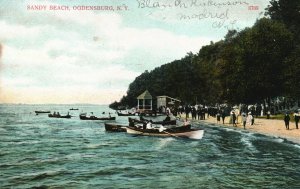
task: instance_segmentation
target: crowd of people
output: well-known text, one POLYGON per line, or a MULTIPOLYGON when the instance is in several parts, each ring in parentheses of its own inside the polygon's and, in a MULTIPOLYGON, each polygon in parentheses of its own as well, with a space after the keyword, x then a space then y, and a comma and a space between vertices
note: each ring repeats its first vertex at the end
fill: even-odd
MULTIPOLYGON (((240 113, 242 114, 236 114, 235 110, 234 112, 233 110, 230 114, 229 124, 231 124, 235 127, 237 127, 238 119, 239 116, 241 116, 241 122, 243 126, 244 129, 246 129, 246 125, 253 126, 254 124, 255 116, 253 116, 251 112, 246 113, 244 112, 240 113)), ((290 128, 290 120, 291 122, 290 114, 286 113, 285 114, 283 120, 284 120, 285 126, 288 131, 290 128)), ((296 111, 293 115, 296 129, 299 129, 298 124, 300 119, 300 115, 298 111, 296 111)), ((223 111, 223 113, 219 113, 219 111, 216 116, 217 122, 218 123, 220 123, 221 116, 224 124, 224 120, 226 116, 225 115, 223 111)), ((267 119, 270 119, 270 114, 267 114, 267 119)))
MULTIPOLYGON (((166 109, 166 112, 169 113, 171 112, 174 116, 178 116, 181 119, 183 114, 186 120, 191 118, 193 120, 204 120, 211 116, 216 118, 218 124, 225 124, 225 118, 229 116, 229 122, 227 122, 236 128, 239 120, 245 130, 247 125, 253 126, 255 121, 255 117, 262 115, 262 107, 258 106, 254 108, 254 106, 250 107, 251 108, 244 107, 240 109, 234 108, 233 109, 229 108, 225 108, 207 107, 200 105, 191 106, 187 105, 185 106, 180 106, 177 108, 166 109)), ((284 117, 284 121, 286 129, 289 130, 290 128, 290 123, 291 119, 289 114, 287 112, 284 117)), ((298 124, 300 119, 300 115, 299 111, 295 111, 293 115, 295 123, 296 129, 298 129, 298 124)), ((271 113, 273 113, 269 110, 264 113, 267 115, 267 119, 271 119, 271 113)))
MULTIPOLYGON (((247 122, 250 125, 254 125, 254 117, 251 112, 247 112, 249 113, 247 114, 244 112, 242 112, 241 115, 241 123, 242 123, 245 130, 247 122)), ((231 124, 235 127, 237 127, 238 121, 238 116, 235 111, 231 111, 230 113, 230 117, 229 122, 231 124)), ((225 124, 225 119, 226 115, 224 110, 220 111, 216 114, 217 123, 220 123, 222 117, 222 123, 225 124)))
MULTIPOLYGON (((225 123, 225 118, 229 116, 229 124, 232 124, 232 126, 237 127, 238 122, 239 120, 245 130, 247 125, 252 126, 253 126, 255 121, 255 117, 261 114, 259 112, 263 110, 261 109, 255 109, 252 107, 248 109, 232 109, 229 114, 227 109, 219 109, 212 107, 207 107, 199 106, 195 105, 197 106, 179 106, 176 112, 176 113, 180 118, 182 114, 185 114, 186 119, 192 118, 190 119, 195 120, 206 120, 206 114, 208 119, 210 117, 208 116, 216 117, 218 125, 222 122, 224 125, 225 123), (240 119, 238 118, 241 117, 240 119)), ((287 112, 284 117, 284 121, 286 129, 289 130, 290 128, 290 123, 291 119, 289 114, 287 112)), ((296 129, 299 129, 298 125, 300 118, 300 114, 297 110, 293 115, 296 129)), ((270 119, 271 115, 270 111, 266 111, 267 119, 270 119)), ((172 112, 174 111, 173 109, 172 112)))
POLYGON ((205 120, 205 115, 207 114, 208 118, 210 116, 215 116, 217 113, 217 109, 215 108, 209 107, 209 108, 199 105, 192 106, 186 105, 188 106, 179 106, 178 109, 174 110, 177 112, 175 114, 181 117, 182 114, 185 114, 186 118, 186 119, 190 118, 190 114, 192 119, 193 120, 205 120))

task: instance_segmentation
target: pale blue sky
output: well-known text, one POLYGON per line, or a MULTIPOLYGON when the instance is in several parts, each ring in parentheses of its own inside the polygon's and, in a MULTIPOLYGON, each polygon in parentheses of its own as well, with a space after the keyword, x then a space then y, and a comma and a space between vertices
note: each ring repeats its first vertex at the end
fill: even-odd
POLYGON ((88 103, 107 104, 125 95, 129 84, 140 74, 145 70, 151 70, 158 66, 183 57, 190 51, 197 53, 202 46, 222 39, 227 32, 228 28, 239 30, 252 25, 267 5, 269 0, 246 0, 237 5, 208 6, 203 4, 209 2, 221 3, 236 2, 216 0, 212 1, 204 0, 193 1, 199 6, 191 5, 192 0, 167 0, 151 1, 146 7, 142 0, 48 0, 33 0, 29 1, 11 0, 0 0, 0 42, 2 46, 2 56, 0 60, 0 102, 13 103, 88 103), (73 10, 73 6, 101 6, 113 6, 115 11, 100 10, 92 11, 83 11, 73 10), (69 6, 69 10, 49 10, 49 6, 59 6, 64 5, 69 6), (46 10, 28 10, 27 6, 42 6, 46 6, 46 10), (128 10, 117 11, 116 6, 127 6, 128 10), (247 10, 250 5, 257 6, 260 10, 247 10), (179 3, 186 3, 186 8, 180 8, 179 3), (160 8, 148 8, 158 4, 160 8), (218 27, 216 23, 221 23, 218 27))

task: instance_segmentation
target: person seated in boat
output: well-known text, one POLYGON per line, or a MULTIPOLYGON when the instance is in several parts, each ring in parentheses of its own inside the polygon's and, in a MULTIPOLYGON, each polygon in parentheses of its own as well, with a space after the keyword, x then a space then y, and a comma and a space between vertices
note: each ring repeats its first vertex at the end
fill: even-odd
POLYGON ((143 129, 145 130, 147 127, 147 123, 145 121, 143 124, 143 129))
POLYGON ((58 111, 56 115, 58 117, 60 117, 60 113, 58 111))
POLYGON ((184 126, 189 126, 190 124, 190 122, 186 120, 184 122, 184 126))
POLYGON ((167 129, 168 128, 166 128, 162 125, 160 125, 159 130, 158 128, 159 132, 162 132, 167 129))
POLYGON ((146 129, 152 129, 152 120, 150 120, 146 125, 146 129))
POLYGON ((139 116, 140 121, 145 122, 146 121, 141 113, 139 116))
POLYGON ((171 119, 169 115, 167 115, 167 117, 162 121, 165 122, 171 121, 171 119))
POLYGON ((134 121, 135 120, 129 119, 129 125, 130 127, 134 127, 135 126, 134 121))
POLYGON ((168 116, 171 112, 170 108, 168 106, 166 109, 166 113, 168 116))
POLYGON ((54 110, 53 116, 56 116, 56 112, 54 110))
POLYGON ((90 118, 95 118, 95 115, 94 117, 93 112, 91 112, 91 114, 90 118))
POLYGON ((111 113, 109 111, 109 118, 111 118, 111 113))

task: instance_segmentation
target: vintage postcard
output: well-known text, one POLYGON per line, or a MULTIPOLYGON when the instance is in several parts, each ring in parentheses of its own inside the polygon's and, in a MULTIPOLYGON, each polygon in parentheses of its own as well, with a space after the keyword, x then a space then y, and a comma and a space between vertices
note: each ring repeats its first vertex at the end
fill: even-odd
POLYGON ((298 128, 300 105, 299 61, 300 1, 284 0, 0 0, 0 188, 300 188, 299 180, 300 132, 298 128))

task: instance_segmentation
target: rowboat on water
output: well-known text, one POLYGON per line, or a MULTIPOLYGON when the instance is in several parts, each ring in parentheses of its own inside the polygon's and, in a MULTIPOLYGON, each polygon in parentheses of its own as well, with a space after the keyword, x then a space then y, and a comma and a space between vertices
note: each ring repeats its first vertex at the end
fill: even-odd
POLYGON ((68 109, 71 110, 80 110, 77 108, 70 108, 72 109, 68 109))
POLYGON ((184 130, 178 129, 172 128, 174 129, 167 129, 163 131, 160 132, 158 129, 142 129, 135 127, 126 127, 126 131, 128 134, 137 135, 147 136, 166 137, 187 138, 192 139, 202 139, 204 132, 204 130, 200 129, 191 129, 191 128, 184 130))
POLYGON ((55 114, 48 114, 48 117, 53 118, 67 118, 67 119, 71 118, 71 115, 68 114, 68 115, 63 116, 55 114))
POLYGON ((37 114, 50 113, 50 111, 35 111, 36 115, 37 114))
MULTIPOLYGON (((119 132, 126 132, 126 128, 129 127, 136 127, 141 129, 145 123, 141 122, 140 123, 136 123, 132 124, 129 123, 129 126, 127 125, 115 123, 105 123, 105 127, 106 131, 119 132)), ((189 131, 191 129, 191 125, 190 124, 188 125, 181 126, 175 125, 165 125, 164 127, 167 129, 171 129, 173 131, 189 131)), ((157 129, 160 128, 161 124, 153 124, 153 129, 157 129)))
POLYGON ((126 132, 126 129, 127 125, 123 125, 114 123, 105 123, 105 129, 106 131, 115 132, 126 132))
POLYGON ((117 115, 120 116, 135 116, 135 114, 133 113, 125 113, 117 112, 117 115))
POLYGON ((92 116, 88 117, 85 115, 82 114, 79 116, 81 120, 114 120, 117 118, 115 117, 100 117, 92 116))
POLYGON ((180 126, 170 125, 166 126, 163 130, 160 129, 162 125, 157 125, 153 124, 154 128, 148 129, 143 128, 143 124, 136 124, 132 126, 123 125, 115 123, 105 123, 105 127, 106 131, 115 132, 127 132, 128 134, 137 135, 148 136, 169 137, 186 138, 195 139, 199 139, 203 138, 204 130, 200 129, 192 129, 190 124, 188 125, 180 126))

